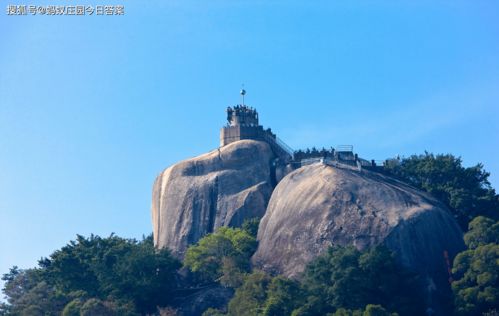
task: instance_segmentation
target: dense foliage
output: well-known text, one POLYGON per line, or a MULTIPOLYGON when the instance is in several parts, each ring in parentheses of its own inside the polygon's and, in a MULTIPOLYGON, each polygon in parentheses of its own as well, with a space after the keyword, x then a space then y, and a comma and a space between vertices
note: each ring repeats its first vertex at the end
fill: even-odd
MULTIPOLYGON (((301 282, 288 279, 281 276, 272 277, 260 271, 256 271, 246 276, 243 283, 236 291, 234 296, 228 305, 227 315, 234 316, 267 316, 290 315, 296 316, 317 315, 393 315, 388 311, 397 312, 401 315, 422 315, 424 306, 417 277, 397 264, 391 252, 383 247, 377 247, 363 253, 351 247, 333 247, 308 265, 301 282)), ((225 315, 219 311, 210 310, 204 315, 225 315)))
POLYGON ((449 154, 445 155, 435 155, 428 153, 421 155, 416 155, 400 160, 396 159, 388 160, 385 165, 385 169, 388 173, 401 179, 418 188, 425 190, 446 204, 453 213, 461 227, 465 231, 469 222, 475 217, 482 215, 497 220, 499 219, 499 197, 491 186, 488 178, 490 174, 484 170, 482 164, 478 164, 472 167, 463 167, 461 159, 449 154))
POLYGON ((250 258, 256 250, 257 244, 256 239, 253 233, 255 233, 254 222, 248 222, 243 229, 223 227, 219 229, 215 232, 204 237, 195 245, 188 248, 184 261, 184 265, 194 272, 197 273, 200 279, 206 282, 221 281, 222 284, 232 287, 236 287, 241 284, 243 275, 250 270, 250 258))
POLYGON ((301 302, 301 291, 299 283, 280 276, 273 278, 260 271, 256 271, 246 277, 242 286, 237 289, 233 299, 229 302, 228 309, 228 315, 234 316, 239 315, 245 316, 262 315, 268 316, 275 315, 290 315, 294 308, 296 308, 301 302))
POLYGON ((56 251, 48 258, 40 260, 38 268, 19 271, 16 267, 2 277, 6 282, 4 293, 8 299, 8 312, 15 315, 78 315, 133 315, 155 311, 157 307, 167 305, 170 301, 170 294, 175 286, 175 275, 180 263, 170 255, 169 251, 154 249, 151 236, 139 242, 131 239, 125 239, 112 235, 106 239, 93 235, 88 238, 79 236, 61 249, 56 251))
POLYGON ((465 234, 465 242, 468 249, 457 255, 454 261, 453 272, 457 279, 452 285, 455 296, 456 313, 460 315, 481 315, 486 312, 499 308, 499 222, 483 217, 477 217, 469 224, 469 232, 465 234))
POLYGON ((373 248, 365 252, 361 252, 352 247, 335 247, 329 249, 326 253, 310 263, 305 270, 303 285, 307 295, 307 301, 294 315, 314 315, 331 313, 341 308, 354 310, 363 308, 369 304, 378 304, 391 311, 397 312, 403 315, 420 315, 424 312, 420 309, 425 305, 419 292, 420 286, 417 276, 398 265, 390 251, 383 247, 373 248))

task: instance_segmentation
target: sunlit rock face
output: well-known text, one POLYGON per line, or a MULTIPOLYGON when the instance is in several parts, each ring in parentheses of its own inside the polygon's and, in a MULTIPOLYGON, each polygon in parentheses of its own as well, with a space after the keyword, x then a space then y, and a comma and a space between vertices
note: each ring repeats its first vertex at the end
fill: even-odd
MULTIPOLYGON (((393 250, 398 260, 404 265, 422 275, 429 300, 440 301, 450 290, 448 282, 448 265, 459 251, 464 249, 462 234, 456 222, 444 205, 427 194, 383 174, 339 164, 332 166, 319 161, 294 170, 287 165, 274 166, 276 157, 267 143, 253 140, 240 140, 203 155, 177 163, 163 171, 157 178, 153 186, 152 215, 155 247, 169 248, 176 257, 183 258, 187 247, 221 226, 239 227, 245 219, 257 217, 262 218, 258 232, 258 248, 252 259, 253 267, 295 278, 299 278, 306 265, 332 245, 353 246, 361 250, 382 244, 393 250), (279 176, 275 169, 287 171, 279 176), (275 186, 276 178, 280 182, 275 186)), ((445 307, 437 307, 444 313, 445 307)))
POLYGON ((426 194, 394 179, 373 172, 337 167, 316 163, 298 169, 290 173, 280 181, 273 192, 265 215, 261 221, 258 233, 259 247, 253 258, 254 265, 270 272, 281 273, 289 277, 298 277, 308 262, 317 257, 331 245, 352 245, 361 250, 374 245, 383 244, 394 250, 401 263, 427 276, 437 283, 442 284, 447 283, 448 273, 443 251, 447 251, 452 261, 453 256, 464 248, 462 233, 454 219, 443 205, 426 194))
POLYGON ((196 242, 205 235, 222 226, 240 226, 245 219, 263 216, 273 189, 271 177, 271 162, 274 156, 268 144, 264 142, 249 140, 241 140, 200 156, 180 162, 164 170, 157 178, 154 184, 152 202, 152 217, 155 246, 161 248, 168 247, 179 259, 184 256, 187 246, 196 242))

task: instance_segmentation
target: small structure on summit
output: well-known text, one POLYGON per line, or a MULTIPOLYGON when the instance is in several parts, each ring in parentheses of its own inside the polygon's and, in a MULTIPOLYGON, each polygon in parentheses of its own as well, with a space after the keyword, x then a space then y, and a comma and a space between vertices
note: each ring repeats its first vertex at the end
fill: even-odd
POLYGON ((243 88, 240 93, 243 98, 243 104, 227 107, 227 125, 223 127, 220 132, 220 146, 222 147, 237 141, 246 139, 264 141, 268 143, 271 147, 276 156, 284 160, 290 160, 293 155, 293 150, 285 144, 272 132, 270 128, 264 129, 263 126, 259 125, 259 119, 257 110, 244 104, 244 96, 246 92, 243 88))
POLYGON ((353 146, 349 145, 343 145, 339 146, 335 149, 327 150, 323 148, 319 150, 315 148, 295 151, 288 146, 273 133, 270 128, 265 129, 259 123, 259 116, 256 109, 245 104, 244 99, 246 92, 243 88, 240 92, 242 99, 242 104, 227 107, 227 124, 220 130, 220 146, 222 147, 234 142, 242 140, 254 140, 263 141, 269 144, 273 152, 278 159, 274 164, 278 168, 282 169, 282 177, 292 170, 308 164, 319 162, 336 166, 337 164, 353 166, 359 169, 366 168, 373 170, 379 170, 383 168, 383 163, 377 163, 373 160, 369 161, 361 158, 353 152, 353 146))
POLYGON ((258 126, 258 114, 256 109, 243 105, 235 105, 237 106, 227 108, 227 119, 229 126, 235 126, 239 125, 246 126, 258 126))

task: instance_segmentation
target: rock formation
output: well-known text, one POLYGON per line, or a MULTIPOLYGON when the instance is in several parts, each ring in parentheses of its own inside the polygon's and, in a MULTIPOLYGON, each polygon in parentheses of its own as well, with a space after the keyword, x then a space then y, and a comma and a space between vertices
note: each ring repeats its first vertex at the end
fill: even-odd
POLYGON ((274 158, 274 154, 268 144, 264 142, 251 140, 241 140, 222 147, 204 155, 177 163, 163 171, 157 178, 154 184, 152 202, 152 216, 155 245, 160 248, 167 247, 178 257, 182 258, 188 245, 195 243, 203 236, 222 226, 239 226, 246 218, 262 217, 273 189, 271 174, 271 162, 274 158))
POLYGON ((464 246, 461 231, 445 206, 427 194, 380 173, 359 168, 377 169, 376 165, 355 156, 351 147, 329 152, 319 152, 314 157, 293 157, 292 150, 267 129, 259 125, 257 111, 245 105, 227 108, 228 124, 221 129, 220 148, 204 155, 178 163, 168 168, 157 177, 153 187, 152 214, 155 247, 167 247, 178 257, 182 259, 188 246, 221 226, 240 226, 245 219, 263 216, 258 233, 259 246, 252 260, 256 267, 290 277, 298 277, 308 263, 332 245, 353 245, 360 250, 382 243, 394 251, 401 263, 426 277, 429 300, 446 301, 442 298, 449 289, 446 253, 450 261, 464 246), (431 295, 435 288, 438 293, 431 295))
POLYGON ((281 273, 289 277, 297 277, 303 271, 306 264, 319 255, 331 245, 353 245, 361 250, 374 245, 383 244, 395 251, 401 263, 425 275, 435 283, 447 282, 448 274, 443 251, 448 252, 451 258, 464 248, 461 231, 453 218, 443 205, 428 195, 405 184, 383 175, 365 170, 360 171, 344 166, 333 167, 319 162, 295 170, 282 179, 273 192, 265 215, 261 221, 258 232, 259 248, 252 259, 255 265, 268 271, 281 273))

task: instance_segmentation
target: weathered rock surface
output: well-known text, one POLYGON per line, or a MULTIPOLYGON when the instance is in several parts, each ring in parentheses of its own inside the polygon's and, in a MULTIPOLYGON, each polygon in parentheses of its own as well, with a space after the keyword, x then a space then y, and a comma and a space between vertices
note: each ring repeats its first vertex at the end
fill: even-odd
POLYGON ((362 250, 372 245, 383 244, 395 251, 402 263, 430 277, 436 282, 446 282, 448 275, 443 253, 447 250, 451 258, 464 247, 461 232, 455 221, 443 205, 426 194, 391 178, 376 173, 363 170, 362 172, 315 163, 295 170, 282 179, 276 187, 270 200, 267 211, 260 224, 258 233, 259 247, 253 258, 254 265, 268 271, 281 273, 290 277, 297 277, 307 264, 331 245, 353 245, 362 250))
POLYGON ((154 184, 152 202, 152 217, 155 245, 160 248, 168 247, 178 257, 182 258, 188 245, 195 243, 205 235, 222 226, 239 226, 246 218, 262 217, 265 212, 273 188, 271 174, 271 162, 274 156, 268 144, 264 142, 249 140, 241 140, 220 148, 204 155, 177 163, 163 171, 157 178, 154 184))

